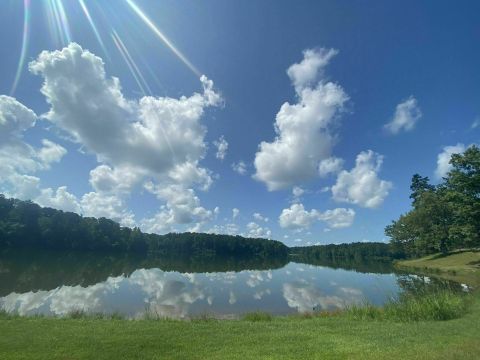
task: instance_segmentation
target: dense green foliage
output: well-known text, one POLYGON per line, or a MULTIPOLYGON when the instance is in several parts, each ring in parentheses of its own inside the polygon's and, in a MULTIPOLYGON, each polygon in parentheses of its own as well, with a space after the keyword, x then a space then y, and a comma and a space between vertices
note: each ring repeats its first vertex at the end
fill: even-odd
POLYGON ((439 252, 445 253, 457 249, 480 247, 480 148, 472 146, 462 154, 454 154, 451 158, 450 162, 452 169, 439 185, 429 185, 429 179, 417 174, 413 176, 411 188, 412 210, 402 216, 386 228, 385 233, 390 237, 393 251, 399 253, 403 253, 411 257, 416 257, 439 252))
POLYGON ((0 247, 37 248, 64 250, 95 250, 119 252, 124 252, 166 254, 174 254, 193 256, 234 256, 238 258, 254 256, 269 256, 286 257, 289 249, 282 243, 277 241, 236 236, 195 233, 173 233, 162 235, 142 233, 138 228, 121 227, 117 222, 104 218, 84 217, 74 213, 47 208, 43 208, 32 202, 6 198, 0 194, 0 247))
POLYGON ((302 262, 314 263, 325 262, 334 262, 337 260, 344 262, 347 260, 355 260, 359 262, 366 260, 389 260, 396 255, 392 253, 389 245, 385 243, 375 242, 368 242, 364 243, 336 244, 297 247, 290 248, 290 255, 302 262))

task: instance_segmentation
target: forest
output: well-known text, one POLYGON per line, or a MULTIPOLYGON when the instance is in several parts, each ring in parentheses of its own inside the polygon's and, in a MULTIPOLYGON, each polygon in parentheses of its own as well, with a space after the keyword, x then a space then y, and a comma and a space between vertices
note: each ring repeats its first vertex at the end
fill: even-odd
POLYGON ((30 201, 23 201, 16 199, 7 199, 4 195, 0 195, 0 248, 38 249, 72 251, 96 251, 155 255, 156 260, 160 257, 165 258, 174 253, 176 257, 190 259, 187 263, 204 263, 206 259, 222 258, 222 264, 225 258, 240 260, 254 257, 264 259, 270 264, 274 259, 284 264, 290 259, 294 261, 315 264, 322 262, 353 262, 358 264, 367 259, 380 260, 390 259, 392 255, 388 244, 382 243, 359 243, 335 245, 325 245, 289 248, 281 242, 272 240, 249 238, 238 236, 197 233, 170 233, 165 235, 149 234, 144 233, 138 228, 123 227, 110 219, 86 217, 73 213, 42 207, 30 201))
POLYGON ((439 184, 435 185, 431 184, 428 177, 423 177, 417 174, 413 176, 411 186, 412 209, 391 224, 386 227, 385 232, 390 238, 390 245, 394 253, 402 253, 409 257, 418 257, 439 252, 445 254, 454 250, 480 247, 480 149, 474 145, 468 148, 463 154, 453 154, 450 161, 451 169, 439 184))
POLYGON ((70 250, 145 253, 160 255, 175 254, 194 256, 234 256, 238 258, 255 256, 262 257, 287 257, 289 248, 279 241, 254 238, 244 238, 240 236, 222 235, 198 233, 171 233, 164 235, 142 233, 139 228, 122 227, 117 222, 104 218, 84 217, 75 213, 41 207, 30 201, 23 201, 16 199, 7 199, 4 195, 0 195, 0 247, 7 248, 38 248, 54 250, 70 250))

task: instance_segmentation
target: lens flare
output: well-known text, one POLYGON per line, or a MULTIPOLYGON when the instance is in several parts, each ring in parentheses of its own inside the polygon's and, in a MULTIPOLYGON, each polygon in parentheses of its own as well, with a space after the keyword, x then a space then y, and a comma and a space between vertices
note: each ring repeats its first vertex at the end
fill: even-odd
POLYGON ((70 28, 66 14, 65 9, 61 0, 45 0, 44 3, 50 30, 51 34, 55 34, 53 36, 57 44, 68 45, 72 40, 70 28))
POLYGON ((143 95, 152 94, 152 92, 145 79, 130 54, 123 42, 115 31, 116 30, 112 30, 111 36, 114 43, 122 56, 128 67, 137 84, 142 91, 143 95))
POLYGON ((21 52, 14 80, 12 87, 10 91, 10 95, 14 94, 18 85, 25 63, 26 55, 28 47, 30 34, 30 0, 24 0, 24 17, 23 32, 21 52))
POLYGON ((91 16, 87 6, 86 5, 84 0, 78 0, 81 7, 92 29, 92 30, 104 53, 110 61, 110 58, 108 52, 101 36, 91 16))
POLYGON ((127 3, 132 9, 141 19, 157 36, 166 46, 170 48, 179 59, 197 76, 200 77, 202 74, 196 68, 174 45, 157 27, 146 15, 132 0, 126 0, 127 3))

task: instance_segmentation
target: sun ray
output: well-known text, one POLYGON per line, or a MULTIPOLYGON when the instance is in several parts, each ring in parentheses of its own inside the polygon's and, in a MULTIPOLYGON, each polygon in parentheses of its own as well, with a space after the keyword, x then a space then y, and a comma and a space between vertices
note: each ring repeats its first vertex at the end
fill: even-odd
POLYGON ((200 72, 175 46, 158 28, 147 16, 136 4, 133 0, 125 0, 132 9, 141 19, 157 36, 190 70, 197 76, 199 77, 202 75, 200 72))
POLYGON ((66 14, 65 9, 61 0, 45 0, 44 3, 45 9, 50 30, 52 34, 57 45, 65 45, 69 44, 72 40, 70 28, 66 14))
POLYGON ((150 94, 151 95, 152 93, 145 80, 138 68, 134 62, 125 46, 120 38, 114 30, 112 30, 111 36, 114 43, 128 67, 137 84, 144 95, 150 94))
POLYGON ((110 57, 102 38, 92 17, 84 0, 78 0, 81 7, 92 29, 92 30, 104 53, 107 57, 110 61, 110 57))
POLYGON ((28 49, 30 34, 30 0, 24 0, 24 15, 23 32, 21 52, 13 84, 10 91, 10 95, 14 94, 17 88, 23 69, 25 64, 26 54, 28 49))

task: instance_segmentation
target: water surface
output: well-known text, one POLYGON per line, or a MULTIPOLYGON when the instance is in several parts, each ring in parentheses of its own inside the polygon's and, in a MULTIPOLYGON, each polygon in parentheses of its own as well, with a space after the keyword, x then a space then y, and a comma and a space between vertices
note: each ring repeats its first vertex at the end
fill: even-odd
POLYGON ((107 254, 9 251, 0 254, 0 309, 22 315, 44 314, 50 316, 63 316, 79 310, 89 313, 118 313, 129 318, 141 318, 148 314, 160 317, 187 318, 206 314, 220 318, 235 318, 244 313, 258 310, 276 314, 286 314, 340 309, 350 304, 365 302, 381 305, 391 298, 419 283, 428 286, 433 280, 426 278, 395 273, 390 265, 383 263, 330 263, 323 266, 290 262, 286 259, 241 260, 212 258, 185 259, 179 256, 159 258, 145 258, 107 254))

